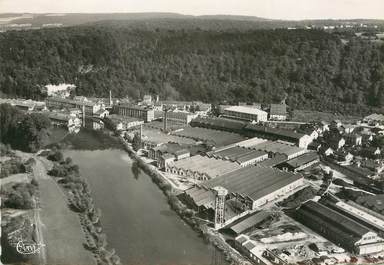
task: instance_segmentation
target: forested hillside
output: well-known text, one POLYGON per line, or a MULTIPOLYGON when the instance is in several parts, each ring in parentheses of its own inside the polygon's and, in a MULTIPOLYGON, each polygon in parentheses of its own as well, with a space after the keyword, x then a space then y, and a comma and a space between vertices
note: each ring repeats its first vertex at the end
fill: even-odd
POLYGON ((216 31, 194 30, 137 29, 103 25, 0 33, 0 90, 7 95, 38 98, 40 86, 52 83, 73 83, 77 85, 77 95, 106 96, 110 88, 115 96, 127 96, 137 98, 146 93, 159 94, 162 98, 221 102, 225 101, 264 102, 277 102, 288 96, 287 101, 292 107, 343 112, 357 112, 366 110, 371 107, 379 107, 384 105, 384 46, 352 38, 344 45, 337 35, 317 30, 292 30, 216 31))

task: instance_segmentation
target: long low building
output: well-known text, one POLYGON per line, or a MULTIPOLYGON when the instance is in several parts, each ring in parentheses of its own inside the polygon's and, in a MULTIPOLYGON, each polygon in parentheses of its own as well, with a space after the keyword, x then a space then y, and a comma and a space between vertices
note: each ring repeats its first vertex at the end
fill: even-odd
POLYGON ((268 113, 264 111, 254 107, 238 106, 232 106, 225 109, 224 108, 223 115, 225 117, 232 118, 240 120, 251 121, 259 122, 262 121, 267 121, 268 117, 268 113))
POLYGON ((291 145, 284 143, 273 141, 265 141, 248 147, 256 150, 260 150, 273 154, 282 154, 286 156, 288 160, 299 156, 302 155, 307 152, 306 149, 291 145))
POLYGON ((228 190, 236 200, 242 204, 245 209, 253 210, 269 202, 270 202, 304 184, 303 176, 273 168, 253 166, 248 166, 205 182, 202 185, 208 188, 213 188, 217 186, 220 186, 228 190))
POLYGON ((292 159, 284 162, 278 165, 277 167, 281 169, 295 172, 306 169, 307 168, 311 166, 319 163, 320 161, 318 154, 315 152, 309 152, 302 155, 292 159))
POLYGON ((211 158, 204 156, 197 155, 192 157, 185 159, 169 163, 165 169, 167 172, 183 176, 202 181, 212 179, 222 175, 233 171, 241 168, 241 166, 236 163, 219 159, 211 158))
POLYGON ((295 215, 298 220, 334 243, 353 253, 361 255, 380 252, 384 250, 384 240, 381 238, 374 232, 362 224, 344 215, 339 211, 330 208, 320 203, 312 201, 309 201, 304 204, 296 211, 295 215))
POLYGON ((254 124, 248 124, 244 128, 248 136, 253 137, 259 137, 274 140, 280 140, 289 142, 293 143, 299 147, 306 148, 311 143, 313 139, 308 135, 288 130, 276 128, 254 124))
POLYGON ((213 157, 219 159, 226 160, 238 163, 242 167, 254 164, 258 162, 260 162, 268 158, 268 153, 262 151, 235 146, 229 148, 220 150, 215 152, 215 151, 208 153, 208 157, 213 157))

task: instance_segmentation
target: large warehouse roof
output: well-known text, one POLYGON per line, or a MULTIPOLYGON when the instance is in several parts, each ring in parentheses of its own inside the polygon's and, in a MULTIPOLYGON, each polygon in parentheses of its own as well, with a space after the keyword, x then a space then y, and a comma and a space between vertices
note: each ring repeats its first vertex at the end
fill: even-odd
POLYGON ((289 165, 294 168, 296 168, 320 158, 316 152, 309 152, 297 157, 292 159, 286 162, 289 165))
POLYGON ((209 177, 213 178, 233 171, 237 169, 241 168, 239 164, 228 161, 200 156, 201 155, 197 155, 192 157, 174 162, 171 162, 169 165, 180 169, 189 170, 193 172, 198 172, 202 174, 204 173, 208 175, 209 177))
POLYGON ((227 189, 229 192, 241 194, 243 196, 247 196, 253 200, 257 200, 261 198, 302 178, 302 176, 272 168, 268 168, 253 166, 249 166, 207 181, 202 184, 205 186, 211 188, 217 186, 221 186, 227 189))
POLYGON ((237 146, 235 146, 229 148, 212 153, 209 155, 218 158, 227 160, 236 161, 240 163, 249 161, 256 158, 261 157, 266 155, 266 152, 258 150, 250 149, 237 146))
POLYGON ((268 152, 284 154, 288 156, 291 156, 300 153, 302 153, 305 149, 295 146, 279 142, 271 141, 266 141, 249 147, 258 150, 262 150, 268 152))
POLYGON ((249 114, 256 115, 264 114, 264 115, 268 114, 266 112, 259 109, 253 107, 239 106, 233 106, 226 108, 225 111, 231 111, 236 112, 249 114))
POLYGON ((322 204, 313 201, 309 201, 300 207, 299 211, 306 211, 311 213, 322 219, 326 223, 331 226, 336 226, 341 229, 347 234, 357 237, 361 237, 370 231, 368 228, 351 219, 332 209, 322 204))

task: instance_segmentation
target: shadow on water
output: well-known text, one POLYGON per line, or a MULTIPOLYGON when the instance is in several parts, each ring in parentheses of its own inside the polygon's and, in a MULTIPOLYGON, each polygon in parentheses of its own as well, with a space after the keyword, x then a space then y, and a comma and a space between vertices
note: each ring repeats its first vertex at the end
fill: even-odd
POLYGON ((137 161, 133 161, 131 168, 131 173, 132 171, 133 177, 137 180, 138 180, 141 173, 141 169, 137 161))
POLYGON ((54 145, 58 145, 66 149, 81 150, 94 150, 117 149, 123 149, 117 137, 113 136, 110 131, 104 130, 97 131, 87 128, 81 128, 80 132, 76 134, 71 134, 67 132, 65 128, 54 128, 51 133, 50 139, 50 143, 47 147, 54 145))

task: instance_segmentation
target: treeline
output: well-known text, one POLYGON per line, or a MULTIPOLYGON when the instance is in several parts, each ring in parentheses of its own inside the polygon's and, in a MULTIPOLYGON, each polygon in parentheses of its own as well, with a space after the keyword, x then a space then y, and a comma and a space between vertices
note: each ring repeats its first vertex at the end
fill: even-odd
POLYGON ((384 45, 360 40, 352 37, 341 42, 340 35, 327 33, 320 30, 287 30, 283 29, 243 31, 212 31, 195 29, 183 30, 173 30, 157 29, 153 30, 137 29, 111 25, 107 26, 99 25, 68 28, 38 30, 19 32, 7 32, 0 35, 0 90, 7 95, 37 98, 42 98, 39 86, 51 83, 74 83, 77 87, 77 94, 89 96, 107 96, 110 89, 114 96, 138 98, 147 93, 158 94, 164 99, 199 100, 210 102, 278 102, 285 98, 288 104, 294 108, 344 112, 352 113, 365 112, 374 107, 381 107, 384 103, 384 45))
POLYGON ((36 113, 27 114, 14 107, 9 104, 0 104, 0 142, 11 145, 15 149, 30 152, 35 152, 45 145, 49 136, 49 130, 51 126, 51 123, 48 117, 44 114, 36 113))

